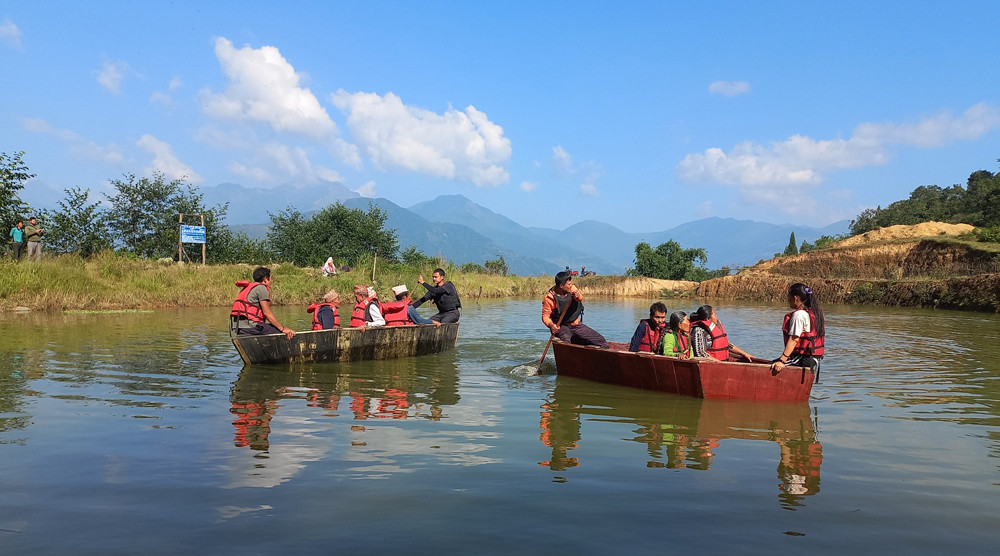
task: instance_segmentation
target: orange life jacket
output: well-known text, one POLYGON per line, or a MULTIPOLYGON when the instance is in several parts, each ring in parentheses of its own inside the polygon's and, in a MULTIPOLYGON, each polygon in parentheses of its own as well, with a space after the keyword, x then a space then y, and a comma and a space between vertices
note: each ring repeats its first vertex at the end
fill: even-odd
POLYGON ((657 323, 651 319, 643 319, 646 325, 646 332, 640 341, 638 348, 638 352, 655 352, 658 346, 664 330, 664 328, 657 325, 657 323))
MULTIPOLYGON (((246 318, 247 320, 261 323, 265 322, 265 317, 259 304, 253 304, 248 301, 247 297, 251 290, 262 283, 252 282, 246 280, 242 280, 235 283, 237 287, 243 288, 238 295, 232 306, 231 312, 231 316, 246 318)), ((269 287, 265 287, 270 291, 269 287)))
MULTIPOLYGON (((802 333, 793 349, 792 355, 816 356, 815 357, 823 356, 825 351, 825 334, 821 336, 817 335, 816 330, 816 318, 814 312, 810 309, 805 309, 809 317, 810 327, 810 331, 802 333)), ((784 341, 786 345, 790 336, 789 331, 790 331, 792 316, 795 311, 787 313, 784 318, 782 329, 784 341)))
POLYGON ((322 330, 323 326, 318 317, 319 312, 322 307, 327 306, 331 308, 334 316, 334 327, 339 327, 340 325, 338 310, 332 303, 311 303, 307 309, 307 312, 312 313, 312 330, 322 330))
POLYGON ((388 326, 397 326, 414 324, 408 317, 408 311, 409 301, 395 301, 381 304, 382 314, 388 326))
POLYGON ((699 326, 708 332, 713 342, 705 349, 709 356, 722 361, 728 360, 730 346, 726 331, 721 323, 713 323, 708 320, 691 321, 692 326, 699 326))
POLYGON ((368 297, 354 306, 349 326, 352 327, 359 327, 368 320, 367 308, 373 303, 379 303, 377 297, 371 296, 373 297, 368 297))

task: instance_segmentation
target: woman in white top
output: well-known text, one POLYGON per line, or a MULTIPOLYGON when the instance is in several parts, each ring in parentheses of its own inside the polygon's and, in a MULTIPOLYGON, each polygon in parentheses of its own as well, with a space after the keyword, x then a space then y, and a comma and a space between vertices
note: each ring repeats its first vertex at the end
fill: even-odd
POLYGON ((823 356, 825 351, 825 317, 816 297, 808 286, 802 283, 796 283, 789 287, 788 298, 789 307, 794 310, 785 316, 782 329, 784 338, 784 348, 781 356, 772 363, 773 371, 779 371, 788 365, 793 365, 815 367, 823 356))

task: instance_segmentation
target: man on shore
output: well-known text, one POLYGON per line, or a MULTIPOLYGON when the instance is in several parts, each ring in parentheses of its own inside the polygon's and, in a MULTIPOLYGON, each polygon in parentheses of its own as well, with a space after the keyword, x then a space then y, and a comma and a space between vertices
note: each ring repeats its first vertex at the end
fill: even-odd
POLYGON ((23 220, 18 220, 14 228, 11 229, 9 234, 12 253, 14 260, 19 262, 24 252, 24 224, 23 220))
POLYGON ((34 256, 36 260, 40 262, 42 249, 41 242, 41 237, 45 230, 37 226, 37 218, 31 217, 28 224, 24 229, 24 238, 27 244, 27 260, 30 262, 34 256))
POLYGON ((581 345, 594 345, 605 349, 609 347, 608 342, 602 335, 581 322, 584 310, 582 293, 572 283, 572 274, 566 270, 555 274, 555 285, 543 296, 542 309, 542 323, 551 330, 552 334, 564 342, 581 345))
POLYGON ((295 332, 279 323, 271 309, 270 289, 272 282, 271 274, 269 268, 259 267, 253 271, 253 281, 242 289, 232 306, 231 314, 237 334, 250 334, 254 335, 275 334, 285 334, 289 340, 295 336, 295 332))
POLYGON ((436 267, 432 274, 433 286, 428 285, 424 280, 422 275, 418 276, 418 281, 428 292, 413 304, 414 308, 418 307, 426 301, 432 300, 437 308, 438 312, 429 318, 433 321, 443 323, 459 322, 461 303, 457 290, 452 282, 445 280, 445 270, 436 267))

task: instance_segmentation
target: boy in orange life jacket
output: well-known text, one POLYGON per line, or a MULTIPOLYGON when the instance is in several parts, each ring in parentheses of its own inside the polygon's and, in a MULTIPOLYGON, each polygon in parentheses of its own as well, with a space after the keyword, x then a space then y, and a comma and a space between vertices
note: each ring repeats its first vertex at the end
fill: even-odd
POLYGON ((582 345, 594 345, 605 349, 609 347, 608 343, 602 335, 580 322, 583 312, 583 296, 572 282, 571 272, 563 271, 555 274, 555 285, 543 296, 542 311, 542 322, 551 330, 554 335, 564 342, 582 345), (562 324, 556 323, 562 315, 562 324))
POLYGON ((661 302, 654 302, 649 309, 649 319, 642 319, 636 329, 631 340, 629 350, 631 352, 657 352, 658 345, 666 326, 666 319, 667 307, 661 302))
POLYGON ((259 267, 253 271, 253 282, 248 285, 241 291, 233 305, 231 315, 236 318, 237 334, 251 334, 255 335, 284 333, 289 340, 296 335, 292 329, 283 326, 279 323, 271 310, 270 288, 272 283, 270 270, 265 267, 259 267))

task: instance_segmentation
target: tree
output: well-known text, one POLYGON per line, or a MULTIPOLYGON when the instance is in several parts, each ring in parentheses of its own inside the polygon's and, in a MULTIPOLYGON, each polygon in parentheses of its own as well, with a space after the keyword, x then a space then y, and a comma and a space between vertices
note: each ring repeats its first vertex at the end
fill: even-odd
POLYGON ((300 266, 319 266, 329 255, 353 265, 363 256, 377 255, 381 260, 394 261, 398 250, 398 243, 395 230, 383 229, 388 213, 370 203, 368 212, 357 209, 349 209, 339 202, 321 209, 308 220, 299 212, 291 208, 271 216, 272 223, 267 234, 268 243, 282 259, 300 266))
POLYGON ((47 214, 48 223, 46 237, 47 248, 51 249, 57 253, 75 253, 83 257, 89 257, 103 250, 111 247, 112 242, 109 232, 107 213, 97 202, 88 203, 90 190, 83 190, 78 187, 64 190, 67 198, 58 202, 60 209, 47 214))
POLYGON ((629 270, 626 274, 673 280, 689 280, 700 281, 709 277, 709 271, 703 266, 707 259, 707 251, 702 248, 683 249, 677 241, 671 240, 658 246, 654 251, 647 242, 640 242, 635 249, 635 267, 629 270))
POLYGON ((434 263, 434 259, 425 254, 412 244, 400 253, 400 260, 405 264, 409 266, 426 266, 434 263))
POLYGON ((21 200, 18 192, 24 188, 24 183, 36 175, 28 172, 28 168, 23 162, 24 150, 8 155, 4 152, 0 152, 0 223, 5 231, 13 227, 18 220, 27 220, 28 205, 21 200))
POLYGON ((490 274, 498 274, 502 276, 507 276, 509 269, 502 255, 498 255, 498 259, 492 260, 487 260, 483 265, 490 274))
POLYGON ((783 256, 787 256, 794 255, 798 254, 798 250, 797 246, 794 232, 791 232, 789 242, 782 254, 783 256))

